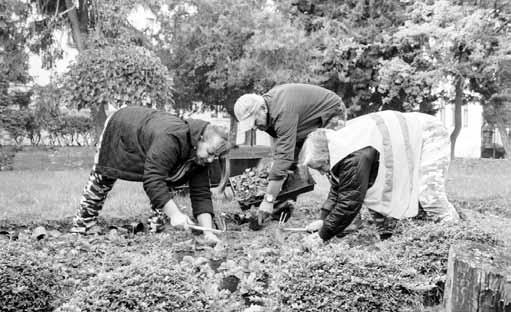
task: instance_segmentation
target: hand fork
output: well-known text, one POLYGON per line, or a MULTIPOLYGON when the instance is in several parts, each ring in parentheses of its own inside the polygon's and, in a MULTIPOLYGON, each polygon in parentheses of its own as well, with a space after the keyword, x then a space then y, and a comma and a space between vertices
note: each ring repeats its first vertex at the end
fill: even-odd
POLYGON ((280 230, 291 232, 308 232, 306 228, 285 228, 281 227, 285 224, 286 217, 287 219, 287 214, 286 212, 282 212, 279 219, 279 226, 280 230))
POLYGON ((280 227, 285 224, 285 222, 287 218, 287 212, 283 212, 280 214, 279 223, 278 222, 279 227, 280 227))

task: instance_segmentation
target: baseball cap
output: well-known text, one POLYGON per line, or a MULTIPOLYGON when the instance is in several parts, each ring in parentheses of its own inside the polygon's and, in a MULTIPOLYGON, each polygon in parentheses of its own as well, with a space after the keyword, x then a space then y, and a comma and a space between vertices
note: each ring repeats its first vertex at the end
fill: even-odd
POLYGON ((237 132, 238 136, 242 135, 246 132, 254 128, 255 124, 255 112, 258 107, 260 99, 258 98, 261 96, 254 94, 246 94, 238 98, 234 106, 234 112, 235 116, 238 121, 237 128, 237 132))

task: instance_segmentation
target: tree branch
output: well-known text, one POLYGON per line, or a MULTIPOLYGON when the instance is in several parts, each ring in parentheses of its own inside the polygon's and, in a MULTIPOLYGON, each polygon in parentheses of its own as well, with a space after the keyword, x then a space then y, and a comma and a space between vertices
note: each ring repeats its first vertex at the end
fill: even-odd
POLYGON ((64 12, 69 12, 68 16, 71 26, 72 31, 72 35, 78 50, 81 52, 84 50, 84 45, 83 45, 79 22, 76 8, 73 3, 72 0, 65 0, 66 6, 68 9, 64 12))

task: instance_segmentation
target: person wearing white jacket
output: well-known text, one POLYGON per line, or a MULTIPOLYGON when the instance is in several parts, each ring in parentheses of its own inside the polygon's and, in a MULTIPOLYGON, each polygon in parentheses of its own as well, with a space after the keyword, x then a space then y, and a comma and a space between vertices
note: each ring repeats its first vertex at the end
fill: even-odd
POLYGON ((322 206, 320 219, 311 223, 307 228, 311 232, 317 231, 308 240, 326 241, 343 231, 353 220, 363 205, 371 211, 376 221, 389 217, 396 219, 413 217, 419 214, 419 205, 429 219, 442 222, 458 222, 459 215, 447 198, 445 190, 445 182, 450 160, 450 147, 449 134, 443 125, 433 116, 421 113, 402 113, 395 111, 383 111, 365 115, 348 121, 345 127, 339 130, 319 129, 311 133, 305 142, 302 152, 302 163, 327 175, 331 183, 331 187, 328 198, 322 206))

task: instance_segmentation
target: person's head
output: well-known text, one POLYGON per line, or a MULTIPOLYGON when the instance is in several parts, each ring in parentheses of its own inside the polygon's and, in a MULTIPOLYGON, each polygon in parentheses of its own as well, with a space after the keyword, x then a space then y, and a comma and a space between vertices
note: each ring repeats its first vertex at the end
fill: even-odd
POLYGON ((302 148, 300 159, 301 164, 317 170, 323 174, 328 173, 330 169, 330 159, 329 155, 328 142, 326 134, 329 130, 325 129, 318 129, 309 134, 302 148))
POLYGON ((232 147, 229 141, 228 130, 224 127, 208 124, 205 129, 197 145, 196 154, 196 162, 202 165, 206 164, 211 163, 216 159, 224 155, 229 152, 232 147))
POLYGON ((267 127, 268 117, 268 109, 264 99, 262 96, 255 94, 246 94, 238 98, 234 106, 234 112, 235 116, 238 121, 238 135, 241 135, 250 130, 256 128, 264 131, 267 127))
POLYGON ((221 179, 218 187, 218 191, 223 192, 227 184, 230 173, 230 162, 225 159, 230 150, 236 147, 229 140, 229 132, 227 128, 214 125, 208 124, 205 129, 201 138, 198 143, 196 151, 196 162, 201 165, 212 163, 216 159, 218 159, 222 173, 221 174, 221 179))

